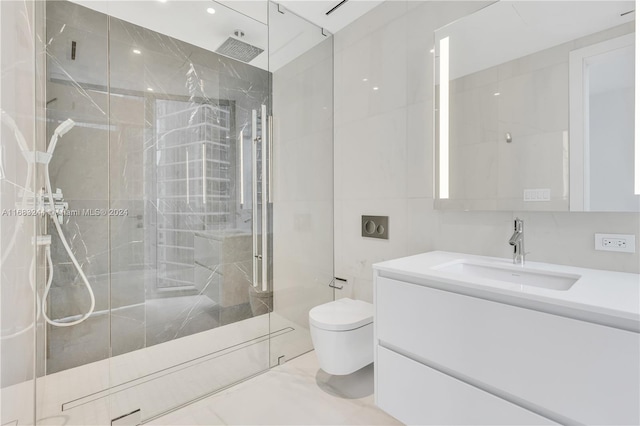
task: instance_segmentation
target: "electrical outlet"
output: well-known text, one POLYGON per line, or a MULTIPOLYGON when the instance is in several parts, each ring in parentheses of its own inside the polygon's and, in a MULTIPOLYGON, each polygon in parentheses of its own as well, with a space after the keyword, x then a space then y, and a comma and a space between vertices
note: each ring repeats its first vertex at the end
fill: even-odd
POLYGON ((595 234, 595 250, 623 252, 635 253, 635 235, 619 234, 595 234))

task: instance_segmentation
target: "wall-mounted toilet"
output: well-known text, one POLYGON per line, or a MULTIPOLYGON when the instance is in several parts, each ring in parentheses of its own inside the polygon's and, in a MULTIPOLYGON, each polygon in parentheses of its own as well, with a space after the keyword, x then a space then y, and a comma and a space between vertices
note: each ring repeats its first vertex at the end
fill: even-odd
POLYGON ((350 374, 373 362, 373 305, 363 301, 345 298, 314 307, 309 312, 310 329, 312 341, 321 369, 332 375, 343 375, 350 374))

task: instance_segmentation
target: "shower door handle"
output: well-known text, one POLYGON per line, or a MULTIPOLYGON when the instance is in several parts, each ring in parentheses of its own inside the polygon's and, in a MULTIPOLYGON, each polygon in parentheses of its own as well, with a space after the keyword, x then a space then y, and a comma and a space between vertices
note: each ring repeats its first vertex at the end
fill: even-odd
POLYGON ((261 207, 260 211, 261 215, 261 253, 262 257, 261 262, 261 287, 263 291, 268 291, 268 219, 267 215, 268 211, 268 195, 267 197, 268 187, 267 182, 269 165, 267 161, 267 154, 269 143, 268 118, 266 105, 261 105, 261 119, 260 128, 262 137, 261 141, 261 207))
POLYGON ((252 232, 253 254, 253 287, 260 287, 262 291, 268 291, 268 215, 270 172, 270 161, 271 141, 270 120, 267 114, 267 106, 262 104, 259 115, 257 110, 252 110, 252 165, 253 169, 252 178, 252 232), (258 159, 258 148, 260 148, 260 156, 258 159), (260 233, 260 243, 257 242, 260 233), (257 175, 260 169, 260 176, 257 175), (260 197, 257 196, 260 190, 260 197))
POLYGON ((252 269, 252 285, 257 288, 258 285, 258 235, 258 198, 257 194, 258 190, 257 183, 257 145, 258 141, 257 126, 257 110, 253 110, 251 126, 252 130, 251 142, 252 150, 252 233, 252 250, 253 254, 252 269))

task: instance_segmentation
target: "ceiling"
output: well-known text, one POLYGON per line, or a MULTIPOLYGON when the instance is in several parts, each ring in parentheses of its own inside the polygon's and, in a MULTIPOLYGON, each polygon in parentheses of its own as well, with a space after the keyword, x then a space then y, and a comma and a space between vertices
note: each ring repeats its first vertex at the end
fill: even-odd
POLYGON ((327 16, 326 13, 341 2, 341 0, 282 0, 278 2, 288 9, 300 16, 325 29, 332 33, 337 32, 362 16, 375 7, 383 2, 383 0, 349 0, 327 16))
POLYGON ((349 0, 327 17, 326 12, 338 4, 342 0, 281 0, 280 5, 263 0, 153 0, 131 1, 107 0, 71 0, 82 5, 123 20, 214 52, 228 37, 234 37, 235 30, 240 29, 246 34, 240 40, 265 50, 248 64, 273 72, 324 40, 327 36, 340 30, 382 2, 382 0, 349 0), (215 8, 215 14, 207 14, 207 8, 215 8), (268 29, 265 23, 269 20, 271 25, 268 29), (271 55, 267 57, 267 43, 271 55))
MULTIPOLYGON (((385 0, 348 0, 339 7, 332 13, 328 15, 325 14, 343 0, 281 0, 275 2, 280 4, 285 8, 316 25, 325 29, 332 33, 335 33, 354 21, 384 1, 385 0)), ((267 23, 267 10, 266 6, 267 0, 218 0, 216 1, 247 15, 263 23, 267 23)))

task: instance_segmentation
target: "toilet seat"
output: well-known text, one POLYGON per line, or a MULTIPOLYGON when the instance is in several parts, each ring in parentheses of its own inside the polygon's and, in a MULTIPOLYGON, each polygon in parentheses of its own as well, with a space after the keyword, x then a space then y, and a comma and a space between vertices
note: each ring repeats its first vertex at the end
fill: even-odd
POLYGON ((310 324, 322 330, 337 331, 345 331, 357 329, 373 322, 373 305, 363 301, 347 298, 343 298, 338 300, 314 307, 309 311, 309 318, 310 324))

